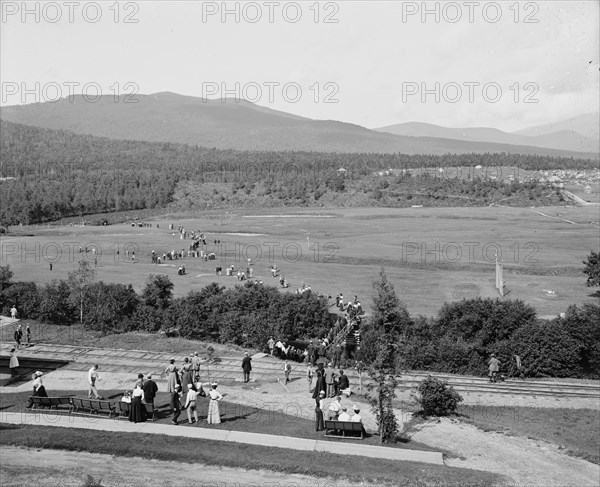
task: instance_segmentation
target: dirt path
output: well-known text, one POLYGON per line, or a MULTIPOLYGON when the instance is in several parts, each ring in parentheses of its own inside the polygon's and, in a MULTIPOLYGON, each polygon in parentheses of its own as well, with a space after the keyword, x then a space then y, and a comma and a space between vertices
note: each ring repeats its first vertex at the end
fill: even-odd
MULTIPOLYGON (((418 432, 412 435, 412 439, 438 449, 452 452, 461 459, 454 458, 446 459, 446 465, 493 472, 509 476, 517 486, 537 487, 570 486, 579 487, 600 485, 600 466, 562 453, 557 446, 541 441, 483 431, 472 425, 467 425, 454 420, 444 420, 439 423, 428 423, 420 426, 418 432)), ((307 419, 314 419, 313 403, 305 390, 306 381, 302 380, 288 384, 289 394, 279 383, 243 388, 228 388, 228 400, 248 404, 269 403, 274 409, 291 414, 296 414, 307 419)), ((368 431, 376 431, 375 420, 367 405, 358 403, 361 407, 361 415, 368 431)), ((398 420, 403 424, 411 419, 411 414, 397 409, 396 414, 398 420)), ((348 399, 343 399, 342 404, 351 407, 356 401, 352 396, 348 399)), ((495 403, 503 403, 496 395, 495 403)), ((555 403, 553 398, 547 398, 550 403, 555 403)), ((546 401, 536 401, 538 406, 546 401)), ((547 407, 551 404, 543 404, 547 407)))
POLYGON ((342 480, 322 479, 301 475, 217 467, 200 464, 192 464, 136 458, 115 457, 110 455, 39 449, 26 449, 14 447, 0 447, 2 487, 33 486, 42 485, 46 487, 81 487, 88 474, 104 487, 146 487, 156 485, 164 487, 190 487, 191 485, 229 487, 248 485, 276 487, 321 487, 331 487, 367 486, 376 484, 357 484, 342 480))
POLYGON ((506 475, 512 478, 516 484, 529 487, 571 486, 575 487, 596 486, 600 485, 600 466, 561 453, 556 446, 546 442, 492 432, 485 432, 472 425, 468 425, 454 420, 443 420, 438 423, 429 423, 418 426, 419 431, 412 436, 414 440, 451 451, 462 458, 451 458, 446 460, 446 464, 451 466, 490 471, 506 475))

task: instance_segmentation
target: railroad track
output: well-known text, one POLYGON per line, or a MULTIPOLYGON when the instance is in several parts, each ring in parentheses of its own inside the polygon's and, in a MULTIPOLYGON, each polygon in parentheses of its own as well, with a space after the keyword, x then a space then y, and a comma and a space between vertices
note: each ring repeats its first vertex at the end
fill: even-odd
MULTIPOLYGON (((87 371, 92 364, 99 364, 102 371, 110 373, 151 373, 158 379, 168 364, 170 353, 104 349, 63 345, 40 345, 21 350, 19 357, 34 359, 68 360, 69 364, 60 370, 87 371)), ((520 396, 532 396, 566 398, 584 398, 600 400, 600 381, 588 383, 581 382, 577 383, 556 380, 520 379, 510 379, 505 382, 491 383, 487 378, 452 375, 432 372, 430 375, 446 381, 458 392, 520 396)), ((241 381, 242 376, 241 357, 221 357, 214 362, 202 363, 200 372, 205 378, 209 373, 211 380, 230 381, 241 381)), ((275 381, 284 377, 282 361, 266 356, 254 358, 253 362, 252 378, 261 381, 275 381)), ((405 373, 400 378, 399 391, 414 389, 429 374, 422 372, 405 373)), ((305 364, 294 363, 291 377, 297 380, 305 380, 305 364)), ((355 369, 344 369, 355 388, 359 382, 359 377, 355 369)), ((0 352, 7 355, 10 344, 0 343, 0 352)), ((183 358, 182 354, 173 354, 179 364, 183 358)), ((367 384, 368 376, 363 373, 363 387, 367 384)))

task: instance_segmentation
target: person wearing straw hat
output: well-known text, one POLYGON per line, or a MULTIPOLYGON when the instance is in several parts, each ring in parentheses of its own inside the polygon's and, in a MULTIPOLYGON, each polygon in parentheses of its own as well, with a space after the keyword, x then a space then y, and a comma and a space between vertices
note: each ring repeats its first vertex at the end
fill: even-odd
MULTIPOLYGON (((33 384, 33 393, 32 397, 48 397, 47 393, 44 386, 42 382, 42 377, 43 373, 38 370, 32 374, 33 384)), ((30 397, 26 405, 26 408, 31 408, 33 404, 32 398, 30 397)))
POLYGON ((210 397, 207 416, 207 424, 219 424, 221 423, 219 403, 224 397, 217 391, 217 383, 215 382, 211 384, 211 389, 209 392, 209 397, 210 397))

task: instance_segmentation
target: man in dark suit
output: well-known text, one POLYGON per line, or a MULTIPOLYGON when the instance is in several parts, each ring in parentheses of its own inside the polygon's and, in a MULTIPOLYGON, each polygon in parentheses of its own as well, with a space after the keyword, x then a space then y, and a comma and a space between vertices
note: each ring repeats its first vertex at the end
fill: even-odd
POLYGON ((248 352, 246 352, 244 357, 242 361, 242 367, 244 375, 244 381, 245 383, 249 382, 250 378, 250 372, 252 369, 251 364, 251 360, 252 360, 249 356, 248 352))
POLYGON ((149 374, 146 381, 142 386, 144 394, 145 403, 154 405, 154 401, 156 394, 158 390, 157 384, 152 380, 152 376, 149 374))

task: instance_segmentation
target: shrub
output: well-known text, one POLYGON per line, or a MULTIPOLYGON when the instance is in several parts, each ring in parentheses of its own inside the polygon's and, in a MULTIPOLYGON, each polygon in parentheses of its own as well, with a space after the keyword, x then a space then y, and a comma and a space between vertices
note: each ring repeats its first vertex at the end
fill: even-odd
POLYGON ((458 405, 463 399, 455 390, 444 381, 428 375, 418 386, 418 394, 417 401, 420 405, 424 415, 444 416, 455 413, 458 405))

